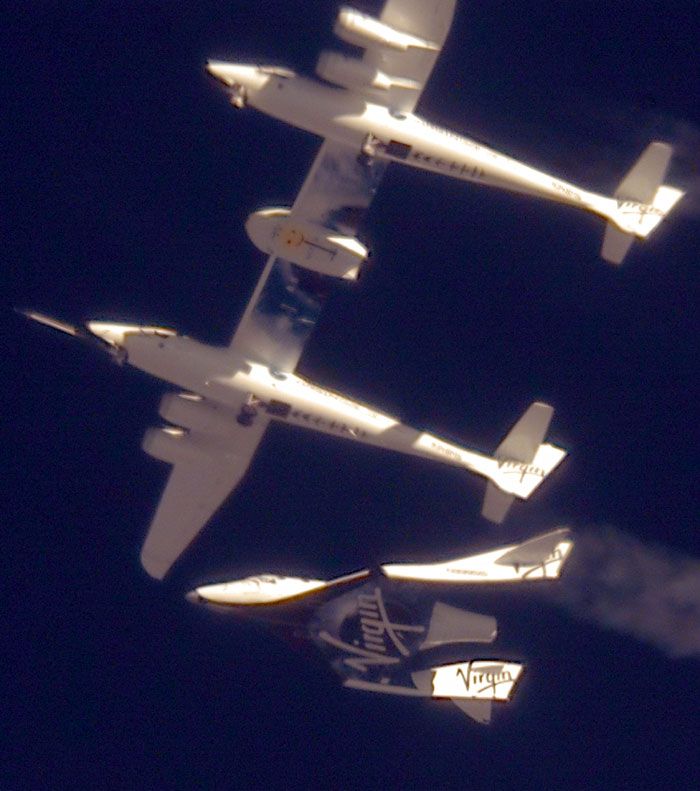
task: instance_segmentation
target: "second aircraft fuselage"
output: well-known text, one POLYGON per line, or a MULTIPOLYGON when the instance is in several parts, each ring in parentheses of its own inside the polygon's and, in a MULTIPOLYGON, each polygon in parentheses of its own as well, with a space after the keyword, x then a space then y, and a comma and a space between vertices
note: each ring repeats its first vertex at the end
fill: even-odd
POLYGON ((262 364, 236 357, 228 348, 207 346, 187 337, 130 334, 124 338, 124 349, 128 362, 139 369, 224 407, 232 423, 236 421, 243 426, 260 416, 383 448, 436 460, 469 470, 499 481, 499 486, 506 491, 521 493, 524 478, 532 479, 533 488, 545 477, 553 463, 548 454, 556 455, 559 451, 547 445, 542 445, 541 456, 528 465, 495 459, 407 426, 394 418, 317 385, 292 373, 275 371, 262 364))
MULTIPOLYGON (((375 156, 444 175, 557 201, 587 209, 607 218, 617 210, 617 200, 585 190, 514 160, 470 139, 429 123, 411 113, 394 112, 380 104, 376 104, 355 93, 289 73, 291 75, 266 74, 255 81, 251 76, 246 91, 246 102, 263 113, 324 138, 332 139, 354 147, 370 156, 375 156)), ((210 66, 210 71, 223 79, 214 66, 210 66)))

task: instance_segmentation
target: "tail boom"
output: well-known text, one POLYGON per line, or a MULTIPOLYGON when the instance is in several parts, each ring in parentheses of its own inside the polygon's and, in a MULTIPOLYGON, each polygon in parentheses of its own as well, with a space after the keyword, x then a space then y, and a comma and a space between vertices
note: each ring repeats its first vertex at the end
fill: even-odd
POLYGON ((536 536, 522 543, 503 547, 480 554, 427 564, 401 563, 383 564, 381 568, 383 575, 393 579, 465 585, 524 582, 556 579, 561 575, 563 566, 573 547, 571 532, 565 527, 554 531, 536 536))

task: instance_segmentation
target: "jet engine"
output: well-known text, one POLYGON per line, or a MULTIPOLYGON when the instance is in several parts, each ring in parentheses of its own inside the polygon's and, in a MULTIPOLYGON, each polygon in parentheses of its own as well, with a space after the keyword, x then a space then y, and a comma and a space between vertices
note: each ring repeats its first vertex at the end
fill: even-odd
POLYGON ((371 89, 383 91, 387 91, 394 87, 412 90, 417 90, 421 87, 416 81, 394 77, 381 72, 370 64, 360 59, 345 56, 339 53, 324 50, 319 57, 316 67, 316 74, 323 79, 336 85, 352 90, 371 89))
POLYGON ((160 416, 174 425, 147 429, 142 442, 142 448, 148 455, 171 464, 186 461, 195 461, 203 455, 209 457, 213 450, 224 450, 227 446, 227 439, 236 428, 236 417, 234 412, 205 400, 199 395, 188 393, 168 393, 162 398, 159 409, 160 416))
POLYGON ((236 430, 236 414, 226 408, 206 400, 199 395, 188 393, 167 393, 161 400, 159 408, 159 415, 164 419, 177 426, 208 435, 219 436, 228 434, 236 430))
POLYGON ((248 217, 245 227, 249 237, 257 248, 268 255, 275 255, 297 265, 324 275, 350 280, 358 280, 362 266, 369 254, 368 249, 355 238, 311 222, 295 218, 287 208, 268 208, 255 212, 248 217))
POLYGON ((205 448, 183 428, 169 426, 160 428, 149 428, 145 433, 142 443, 142 450, 152 457, 171 464, 175 464, 179 462, 196 462, 207 452, 205 448))
POLYGON ((371 49, 379 47, 384 47, 399 51, 405 51, 410 48, 438 51, 440 47, 434 43, 405 32, 396 29, 370 16, 349 7, 341 7, 334 28, 334 33, 342 40, 353 45, 371 49))

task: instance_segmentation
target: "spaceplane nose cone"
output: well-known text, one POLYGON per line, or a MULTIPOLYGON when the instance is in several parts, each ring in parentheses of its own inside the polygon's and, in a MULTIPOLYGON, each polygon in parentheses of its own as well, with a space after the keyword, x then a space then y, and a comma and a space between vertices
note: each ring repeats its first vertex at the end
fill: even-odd
POLYGON ((242 67, 236 64, 219 61, 209 60, 206 65, 207 72, 218 81, 227 87, 231 87, 238 84, 243 85, 247 82, 245 78, 249 76, 248 72, 254 71, 249 67, 242 67))
POLYGON ((202 603, 204 600, 199 594, 196 589, 185 594, 186 600, 192 603, 197 604, 202 603))

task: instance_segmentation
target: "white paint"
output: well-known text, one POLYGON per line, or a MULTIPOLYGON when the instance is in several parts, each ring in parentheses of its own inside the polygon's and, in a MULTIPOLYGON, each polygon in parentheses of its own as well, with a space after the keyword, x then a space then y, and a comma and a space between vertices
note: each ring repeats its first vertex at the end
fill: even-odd
POLYGON ((555 579, 561 575, 562 568, 574 545, 567 530, 564 530, 543 535, 522 544, 511 545, 480 554, 441 562, 425 564, 386 564, 381 567, 384 574, 394 579, 417 580, 429 582, 441 582, 461 584, 475 584, 517 582, 536 580, 555 579), (524 561, 518 562, 518 550, 537 541, 540 550, 536 558, 530 557, 524 561), (508 555, 512 557, 512 561, 506 560, 508 555))
POLYGON ((432 696, 438 698, 508 701, 523 671, 523 664, 498 660, 473 660, 468 662, 459 663, 432 668, 433 676, 433 687, 432 696))

